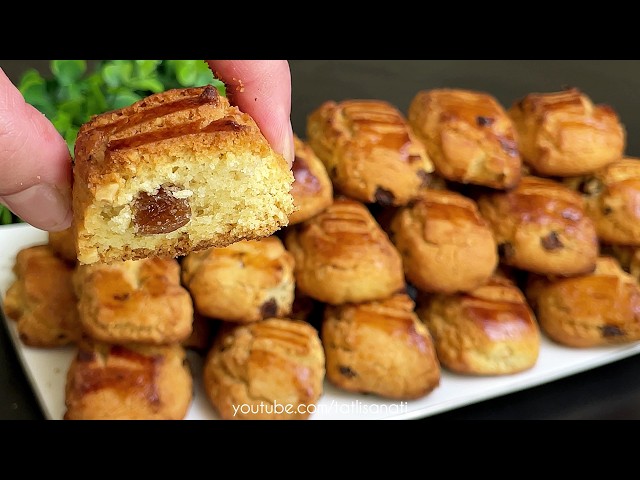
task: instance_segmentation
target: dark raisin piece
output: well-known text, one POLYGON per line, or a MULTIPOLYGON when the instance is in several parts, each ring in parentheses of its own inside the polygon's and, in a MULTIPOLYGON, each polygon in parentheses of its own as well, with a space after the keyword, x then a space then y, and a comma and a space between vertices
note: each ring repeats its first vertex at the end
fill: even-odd
POLYGON ((418 289, 414 286, 411 284, 407 283, 405 286, 405 293, 414 301, 416 301, 418 297, 418 289))
POLYGON ((357 373, 353 371, 350 367, 346 366, 340 366, 339 369, 340 373, 344 376, 349 378, 353 378, 357 376, 357 373))
POLYGON ((477 116, 476 118, 476 122, 478 126, 484 127, 486 126, 490 126, 494 123, 495 119, 490 117, 481 116, 477 116))
POLYGON ((500 243, 498 246, 498 253, 500 257, 507 258, 511 257, 515 254, 515 250, 512 244, 508 242, 503 242, 505 243, 500 243))
POLYGON ((377 203, 382 206, 392 206, 394 202, 395 198, 394 194, 390 191, 386 190, 381 187, 378 187, 375 192, 374 196, 377 203))
POLYGON ((263 318, 264 319, 270 318, 276 316, 278 307, 276 300, 272 298, 265 302, 261 307, 260 311, 263 318))
POLYGON ((603 337, 613 337, 624 336, 625 334, 624 330, 617 326, 613 325, 604 325, 604 326, 599 329, 601 329, 601 333, 603 337))
POLYGON ((211 85, 207 85, 203 91, 200 96, 200 99, 204 102, 209 103, 213 103, 211 102, 217 103, 218 99, 218 92, 216 88, 211 85))
POLYGON ((552 231, 546 236, 541 238, 541 243, 542 247, 546 250, 551 251, 563 248, 564 246, 556 232, 552 231))
POLYGON ((177 187, 166 186, 161 186, 156 194, 150 194, 146 192, 140 192, 133 203, 133 222, 137 233, 144 235, 164 234, 172 232, 185 225, 190 221, 191 215, 191 208, 187 198, 177 198, 170 192, 177 187))

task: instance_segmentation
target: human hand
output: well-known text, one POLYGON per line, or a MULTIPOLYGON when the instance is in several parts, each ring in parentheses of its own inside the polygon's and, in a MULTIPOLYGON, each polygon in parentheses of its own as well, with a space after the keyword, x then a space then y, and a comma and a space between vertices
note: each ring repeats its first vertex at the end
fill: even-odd
POLYGON ((209 65, 215 76, 223 81, 226 85, 227 96, 232 104, 237 106, 240 110, 252 116, 271 145, 275 150, 283 155, 291 166, 294 158, 293 131, 290 120, 291 106, 291 81, 289 65, 286 60, 269 61, 265 60, 208 60, 209 65))
POLYGON ((71 158, 67 144, 49 120, 34 107, 27 103, 0 67, 0 173, 0 202, 25 221, 40 229, 52 231, 62 230, 70 226, 72 218, 71 203, 71 158))
MULTIPOLYGON (((70 226, 72 218, 71 203, 72 164, 67 144, 48 119, 34 107, 26 103, 21 94, 0 68, 0 183, 0 203, 6 206, 23 220, 40 229, 51 231, 62 230, 70 226)), ((253 61, 207 60, 217 77, 227 84, 227 94, 232 103, 253 117, 267 139, 276 151, 283 154, 291 166, 293 159, 293 137, 290 120, 291 95, 290 74, 287 61, 253 61)))

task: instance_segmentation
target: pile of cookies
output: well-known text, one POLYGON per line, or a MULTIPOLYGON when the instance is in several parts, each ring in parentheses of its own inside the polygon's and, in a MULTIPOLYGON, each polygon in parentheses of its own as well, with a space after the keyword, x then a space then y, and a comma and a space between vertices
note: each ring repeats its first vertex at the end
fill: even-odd
POLYGON ((209 400, 221 418, 307 418, 323 394, 324 380, 345 391, 401 400, 421 398, 440 386, 442 369, 461 375, 512 375, 532 368, 538 360, 542 335, 570 349, 640 341, 640 161, 625 156, 625 128, 609 106, 595 104, 576 88, 558 92, 529 94, 506 109, 489 93, 454 89, 418 91, 406 113, 381 100, 326 101, 309 115, 305 139, 296 136, 292 194, 295 210, 288 217, 288 225, 273 233, 188 252, 175 258, 152 257, 106 263, 77 264, 75 232, 50 233, 48 244, 22 250, 15 261, 16 281, 5 298, 6 314, 16 320, 24 344, 45 348, 74 344, 79 348, 67 376, 65 418, 184 418, 192 398, 192 373, 185 359, 186 348, 203 354, 203 383, 209 400), (293 407, 285 412, 258 407, 277 403, 293 407))

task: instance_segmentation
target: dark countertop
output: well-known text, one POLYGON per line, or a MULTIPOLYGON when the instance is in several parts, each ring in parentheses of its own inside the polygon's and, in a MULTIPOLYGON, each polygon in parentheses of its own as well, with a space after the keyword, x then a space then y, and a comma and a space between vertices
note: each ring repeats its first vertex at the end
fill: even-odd
MULTIPOLYGON (((303 137, 308 114, 325 100, 340 100, 348 98, 374 98, 390 101, 405 113, 410 101, 418 90, 439 87, 459 87, 488 91, 506 106, 527 93, 535 91, 554 91, 566 86, 578 86, 595 101, 608 103, 617 111, 627 130, 627 154, 640 157, 640 137, 634 133, 640 131, 640 77, 640 61, 421 61, 417 60, 379 61, 367 60, 341 61, 291 61, 292 83, 292 122, 296 133, 303 137)), ((640 356, 635 356, 543 385, 434 416, 427 420, 476 419, 640 419, 640 356)), ((0 332, 0 419, 44 419, 2 321, 0 332)), ((48 61, 0 60, 0 65, 14 82, 26 68, 33 67, 47 71, 48 61)))

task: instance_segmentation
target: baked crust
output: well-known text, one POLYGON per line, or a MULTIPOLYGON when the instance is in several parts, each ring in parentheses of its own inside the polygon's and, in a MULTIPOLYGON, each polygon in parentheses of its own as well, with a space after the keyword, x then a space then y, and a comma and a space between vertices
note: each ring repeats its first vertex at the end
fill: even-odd
POLYGON ((340 102, 326 101, 309 115, 307 123, 307 141, 324 164, 336 190, 340 193, 365 203, 377 203, 385 206, 405 204, 415 196, 420 188, 428 184, 433 166, 424 147, 415 137, 401 112, 388 102, 377 100, 363 100, 351 99, 340 102))
POLYGON ((8 318, 15 320, 21 341, 28 346, 45 348, 62 346, 75 343, 81 338, 82 331, 78 316, 77 303, 72 281, 74 270, 72 265, 58 257, 48 245, 38 245, 20 250, 17 254, 13 268, 16 278, 9 288, 4 300, 4 310, 8 318))
POLYGON ((570 278, 551 278, 534 275, 530 277, 526 292, 530 303, 535 307, 538 320, 542 329, 548 337, 562 345, 579 348, 628 343, 640 339, 640 287, 636 278, 624 272, 614 257, 599 256, 594 272, 570 278))
POLYGON ((640 159, 628 157, 611 163, 605 167, 589 175, 564 179, 567 185, 582 194, 585 201, 586 212, 594 221, 598 238, 603 242, 610 244, 640 246, 640 159))
POLYGON ((561 183, 538 177, 528 176, 523 178, 518 187, 508 192, 498 192, 481 196, 478 200, 479 211, 492 227, 502 263, 527 271, 541 274, 571 276, 593 271, 599 250, 599 246, 594 223, 585 212, 584 201, 580 195, 561 183))
POLYGON ((534 174, 545 176, 572 176, 585 174, 599 169, 621 158, 625 148, 626 132, 614 110, 606 105, 594 105, 588 96, 575 87, 561 92, 539 93, 530 93, 512 105, 509 112, 518 133, 520 151, 525 162, 533 168, 534 174))
POLYGON ((518 150, 516 133, 511 120, 504 109, 494 97, 484 92, 459 89, 434 89, 420 91, 415 95, 410 104, 408 112, 408 121, 414 133, 424 144, 438 174, 448 180, 485 186, 498 189, 511 189, 519 182, 522 163, 518 150))
POLYGON ((154 257, 109 264, 98 263, 89 265, 79 265, 73 279, 77 296, 81 324, 86 333, 94 339, 110 343, 128 343, 132 342, 157 345, 182 342, 191 335, 193 322, 193 305, 189 292, 180 285, 180 266, 175 259, 154 257))
POLYGON ((191 294, 197 311, 202 315, 226 321, 244 323, 259 321, 271 317, 287 317, 291 312, 295 289, 294 270, 294 258, 285 248, 279 237, 271 236, 260 240, 241 241, 226 247, 209 249, 205 251, 191 253, 184 258, 182 264, 182 281, 191 294))
POLYGON ((186 416, 193 397, 193 379, 184 348, 178 345, 155 346, 127 345, 114 345, 83 339, 67 373, 65 392, 65 420, 182 420, 186 416))
POLYGON ((302 222, 318 214, 331 204, 333 200, 333 186, 324 165, 314 152, 310 146, 294 134, 294 141, 295 159, 292 166, 294 180, 291 192, 294 201, 295 211, 289 215, 289 225, 294 225, 302 222))
POLYGON ((294 256, 296 285, 301 292, 317 300, 331 304, 354 303, 387 298, 393 294, 404 289, 405 283, 401 256, 382 229, 365 206, 360 202, 346 198, 337 198, 334 203, 318 215, 286 232, 285 245, 294 256))
POLYGON ((518 373, 532 368, 537 362, 540 349, 540 331, 534 315, 527 303, 523 294, 511 280, 501 275, 496 275, 486 284, 470 292, 454 295, 434 295, 421 302, 417 312, 420 319, 425 322, 431 332, 436 350, 442 366, 454 372, 472 375, 504 375, 518 373))
POLYGON ((359 393, 369 393, 392 399, 416 399, 424 396, 436 388, 440 381, 440 367, 429 331, 414 312, 414 303, 407 294, 397 294, 385 300, 336 306, 329 306, 325 309, 321 332, 321 336, 326 358, 326 375, 328 380, 341 389, 359 393))
POLYGON ((403 258, 404 271, 408 280, 416 287, 427 292, 452 293, 471 290, 485 283, 492 274, 498 263, 497 246, 490 226, 481 216, 474 201, 457 193, 443 190, 427 190, 405 207, 401 207, 394 215, 391 225, 391 238, 403 258))
POLYGON ((244 325, 224 324, 205 360, 203 373, 204 387, 210 401, 222 419, 292 419, 307 419, 313 412, 323 392, 323 382, 325 374, 325 357, 317 331, 306 322, 296 320, 270 318, 263 321, 244 325))

